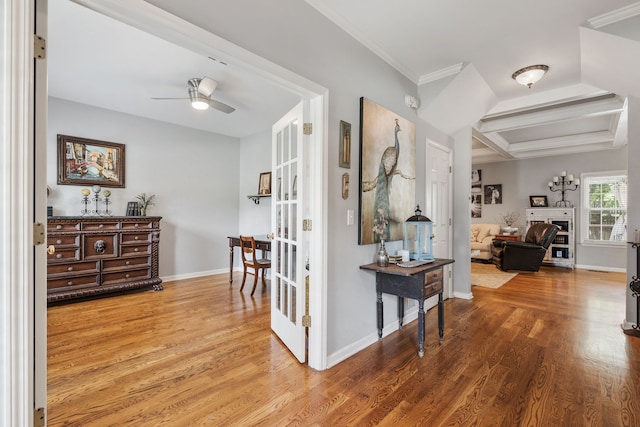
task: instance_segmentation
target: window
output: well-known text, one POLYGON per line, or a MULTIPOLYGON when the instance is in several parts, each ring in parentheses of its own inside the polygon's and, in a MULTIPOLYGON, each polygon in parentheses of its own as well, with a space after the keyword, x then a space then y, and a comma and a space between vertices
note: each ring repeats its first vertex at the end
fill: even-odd
POLYGON ((623 245, 627 239, 627 176, 626 171, 616 171, 614 172, 591 173, 581 174, 582 182, 581 229, 581 243, 600 245, 623 245))

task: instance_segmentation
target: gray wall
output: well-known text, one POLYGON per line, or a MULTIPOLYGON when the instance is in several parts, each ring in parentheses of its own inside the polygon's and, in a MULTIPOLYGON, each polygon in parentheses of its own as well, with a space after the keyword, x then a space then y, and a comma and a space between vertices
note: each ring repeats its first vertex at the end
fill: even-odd
MULTIPOLYGON (((500 215, 510 211, 517 211, 520 215, 517 225, 524 233, 525 221, 525 209, 529 207, 529 195, 547 195, 550 207, 560 198, 559 192, 550 192, 547 183, 555 176, 559 176, 562 170, 577 177, 582 173, 627 170, 627 147, 620 149, 568 155, 474 165, 473 169, 482 169, 482 185, 502 184, 502 204, 496 205, 482 204, 482 218, 473 218, 471 223, 500 223, 500 215)), ((621 248, 584 246, 579 243, 580 229, 580 189, 573 191, 567 191, 564 196, 576 206, 576 264, 582 268, 595 268, 626 269, 626 246, 621 248)))
POLYGON ((236 138, 214 134, 71 102, 50 97, 47 145, 47 183, 53 191, 47 202, 54 208, 54 215, 79 215, 82 207, 80 191, 84 186, 57 185, 56 134, 62 134, 125 144, 126 166, 126 188, 111 188, 114 215, 124 215, 127 201, 134 201, 136 196, 143 192, 156 195, 156 205, 149 208, 148 215, 161 215, 160 277, 183 277, 209 271, 228 271, 228 242, 225 237, 238 231, 239 203, 239 171, 240 141, 236 138))

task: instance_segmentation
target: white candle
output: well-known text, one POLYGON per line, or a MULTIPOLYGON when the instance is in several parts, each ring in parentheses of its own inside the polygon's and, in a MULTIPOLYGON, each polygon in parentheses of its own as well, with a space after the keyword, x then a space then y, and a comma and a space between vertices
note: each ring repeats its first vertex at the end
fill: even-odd
POLYGON ((562 175, 563 177, 567 175, 567 172, 566 171, 562 171, 561 173, 561 177, 562 175))
POLYGON ((559 179, 558 176, 554 176, 553 178, 553 182, 556 183, 560 180, 559 179))

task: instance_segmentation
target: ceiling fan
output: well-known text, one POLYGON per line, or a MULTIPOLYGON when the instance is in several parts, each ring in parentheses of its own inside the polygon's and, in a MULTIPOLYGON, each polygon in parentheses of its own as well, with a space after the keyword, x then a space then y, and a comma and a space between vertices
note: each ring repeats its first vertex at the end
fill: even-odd
POLYGON ((152 97, 153 100, 176 100, 189 99, 193 108, 200 110, 205 110, 211 107, 215 109, 228 114, 233 112, 236 109, 217 100, 211 99, 211 95, 217 86, 217 82, 206 76, 202 78, 195 78, 189 79, 187 83, 189 98, 162 98, 152 97))

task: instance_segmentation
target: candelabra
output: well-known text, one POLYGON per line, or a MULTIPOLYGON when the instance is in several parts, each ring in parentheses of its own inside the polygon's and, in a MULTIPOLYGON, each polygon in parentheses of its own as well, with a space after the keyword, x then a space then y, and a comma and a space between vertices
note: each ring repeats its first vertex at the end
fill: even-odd
POLYGON ((556 176, 553 177, 553 181, 549 181, 548 184, 550 191, 555 192, 561 192, 561 200, 555 202, 555 207, 573 207, 570 201, 565 199, 565 191, 575 191, 579 186, 580 182, 579 178, 574 180, 573 174, 569 174, 567 177, 567 171, 562 171, 560 177, 556 176))

